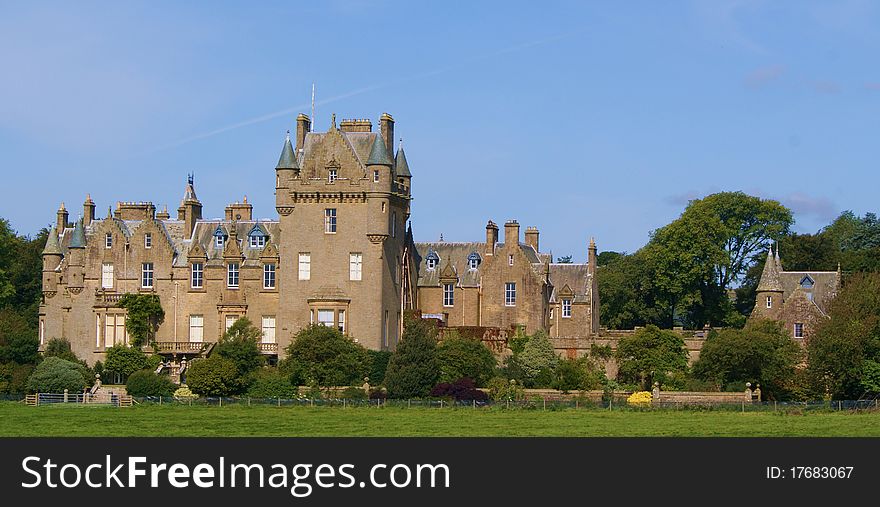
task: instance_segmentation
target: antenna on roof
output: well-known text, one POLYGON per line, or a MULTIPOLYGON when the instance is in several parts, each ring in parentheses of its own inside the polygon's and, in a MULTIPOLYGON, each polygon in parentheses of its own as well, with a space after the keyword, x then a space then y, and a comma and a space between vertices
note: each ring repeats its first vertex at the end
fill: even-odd
POLYGON ((313 81, 312 85, 311 102, 311 121, 313 125, 316 120, 315 113, 315 84, 313 81))

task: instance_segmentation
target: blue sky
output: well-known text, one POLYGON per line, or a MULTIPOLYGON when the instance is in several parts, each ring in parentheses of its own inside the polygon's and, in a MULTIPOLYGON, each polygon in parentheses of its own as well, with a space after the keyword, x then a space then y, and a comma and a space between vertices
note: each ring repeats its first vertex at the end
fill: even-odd
POLYGON ((338 0, 326 2, 114 2, 0 2, 0 167, 5 187, 0 212, 22 234, 50 224, 61 200, 76 217, 88 191, 102 216, 117 200, 150 200, 173 211, 181 198, 187 172, 193 172, 206 217, 221 216, 226 203, 248 196, 258 217, 274 217, 274 171, 284 135, 298 112, 309 112, 311 82, 317 83, 316 129, 326 130, 332 112, 340 118, 372 118, 375 125, 382 112, 392 113, 413 173, 413 223, 416 240, 482 241, 486 220, 515 219, 540 228, 542 249, 584 260, 589 236, 595 236, 601 250, 637 250, 651 231, 677 217, 689 199, 720 190, 739 190, 780 200, 795 211, 797 231, 814 232, 843 210, 877 211, 880 98, 880 4, 871 1, 565 2, 427 2, 338 0))

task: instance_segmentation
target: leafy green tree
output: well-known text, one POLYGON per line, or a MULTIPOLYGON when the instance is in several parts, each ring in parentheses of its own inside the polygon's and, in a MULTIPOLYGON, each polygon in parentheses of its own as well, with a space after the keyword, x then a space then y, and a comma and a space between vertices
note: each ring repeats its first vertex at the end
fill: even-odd
POLYGON ((436 356, 437 352, 437 332, 435 327, 425 320, 418 318, 407 318, 404 333, 398 345, 389 362, 385 378, 385 384, 389 397, 398 399, 419 398, 428 396, 440 375, 439 367, 436 356))
POLYGON ((290 382, 290 376, 282 373, 276 368, 262 368, 255 373, 253 381, 249 387, 247 393, 248 396, 256 398, 275 398, 292 399, 297 397, 298 391, 298 387, 294 385, 290 382))
POLYGON ((245 386, 234 361, 217 355, 213 355, 205 359, 196 359, 188 366, 185 374, 187 387, 196 394, 207 396, 228 396, 241 393, 245 386))
POLYGON ((126 326, 132 346, 139 347, 152 342, 159 325, 164 321, 164 313, 159 296, 155 294, 147 294, 125 293, 116 305, 127 310, 126 321, 126 326))
POLYGON ((601 306, 602 324, 612 329, 631 329, 649 324, 661 324, 664 318, 660 311, 660 306, 656 300, 651 269, 644 251, 641 250, 631 255, 620 255, 604 264, 600 262, 597 275, 601 306))
POLYGON ((880 394, 880 362, 873 360, 864 360, 861 373, 861 385, 865 392, 875 394, 880 394))
POLYGON ((305 385, 315 383, 320 387, 337 386, 345 386, 361 383, 370 372, 372 364, 365 348, 334 328, 316 325, 302 329, 295 337, 293 341, 287 348, 287 357, 279 367, 290 375, 291 382, 297 385, 305 385))
POLYGON ((624 252, 604 251, 597 254, 597 267, 605 266, 612 263, 622 257, 628 255, 624 252))
POLYGON ((28 325, 27 319, 10 307, 0 310, 0 363, 13 362, 20 364, 36 364, 39 359, 38 349, 39 345, 36 331, 28 325))
POLYGON ((87 387, 91 385, 90 373, 83 365, 56 357, 50 357, 42 361, 34 370, 27 382, 27 392, 61 393, 66 389, 71 393, 80 393, 87 387))
POLYGON ((783 328, 783 324, 775 321, 763 320, 751 322, 743 329, 727 329, 710 333, 701 350, 700 356, 693 366, 692 374, 695 378, 714 383, 718 389, 723 389, 729 385, 741 386, 748 382, 760 384, 764 395, 769 399, 787 399, 791 397, 794 387, 797 365, 802 361, 802 351, 800 346, 792 340, 783 328))
POLYGON ((374 385, 383 385, 387 369, 392 353, 388 351, 367 350, 368 354, 371 360, 371 367, 369 375, 369 382, 374 385))
POLYGON ((573 262, 572 260, 572 256, 570 255, 566 255, 568 256, 561 256, 557 258, 556 262, 562 264, 569 264, 573 262))
POLYGON ((51 338, 46 344, 44 355, 46 357, 58 357, 70 361, 77 362, 80 360, 72 351, 70 342, 64 338, 51 338))
POLYGON ((245 376, 259 368, 266 362, 260 350, 259 343, 262 338, 262 330, 255 327, 247 317, 242 317, 235 322, 221 337, 214 352, 220 356, 232 360, 236 365, 240 376, 245 376))
POLYGON ((567 358, 559 361, 554 370, 554 374, 552 387, 563 392, 600 389, 602 387, 605 380, 604 370, 600 369, 589 357, 585 356, 580 358, 567 358))
POLYGON ((678 388, 683 387, 688 366, 688 353, 683 340, 679 334, 668 330, 661 330, 656 326, 650 325, 620 339, 616 353, 618 365, 618 382, 639 385, 644 389, 649 389, 655 381, 667 388, 678 388))
POLYGON ((124 379, 135 372, 149 367, 149 363, 147 357, 142 350, 136 347, 129 347, 122 344, 118 344, 106 350, 106 357, 103 366, 103 371, 105 375, 111 375, 118 374, 124 379))
POLYGON ((530 337, 524 346, 521 354, 514 356, 511 360, 522 372, 521 382, 527 387, 548 387, 552 380, 552 375, 559 359, 547 335, 542 331, 538 331, 530 337))
POLYGON ((129 395, 137 397, 159 397, 157 396, 170 397, 174 392, 178 386, 172 382, 168 375, 160 375, 148 370, 140 370, 131 374, 128 378, 126 384, 126 390, 129 395))
POLYGON ((477 387, 483 387, 494 375, 497 364, 494 356, 491 351, 478 340, 465 338, 460 336, 451 336, 446 338, 438 345, 436 357, 440 372, 439 382, 452 383, 462 378, 470 378, 477 387))
POLYGON ((807 341, 807 375, 815 394, 829 393, 836 399, 858 399, 866 392, 866 386, 863 382, 863 374, 868 373, 870 377, 866 381, 871 384, 871 365, 866 366, 867 361, 880 362, 880 273, 857 273, 850 277, 830 306, 829 317, 807 341))

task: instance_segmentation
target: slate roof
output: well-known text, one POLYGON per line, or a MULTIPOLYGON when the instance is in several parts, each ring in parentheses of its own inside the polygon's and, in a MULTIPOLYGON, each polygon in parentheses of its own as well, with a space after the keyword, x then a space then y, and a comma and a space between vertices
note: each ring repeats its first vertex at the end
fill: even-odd
POLYGON ((787 301, 799 290, 805 293, 813 293, 813 301, 823 312, 827 313, 828 309, 828 304, 837 293, 839 280, 837 272, 818 272, 795 271, 780 273, 780 284, 783 291, 783 300, 787 301), (809 275, 813 279, 814 283, 812 289, 808 290, 802 289, 800 284, 805 275, 809 275))
POLYGON ((276 169, 299 169, 294 151, 288 134, 283 145, 282 150, 276 169))
POLYGON ((564 264, 550 264, 550 279, 553 286, 553 292, 550 300, 554 302, 558 300, 560 293, 567 285, 574 294, 573 302, 589 302, 591 295, 591 287, 589 275, 589 268, 588 264, 582 264, 566 263, 564 264))
POLYGON ((80 218, 76 223, 72 233, 68 244, 68 248, 86 248, 86 239, 82 220, 80 218))
POLYGON ((402 145, 398 150, 397 154, 395 158, 395 172, 397 176, 412 177, 405 155, 402 145))
POLYGON ((59 242, 57 229, 54 226, 49 233, 48 236, 47 242, 43 251, 42 250, 42 255, 52 255, 50 254, 58 255, 63 254, 59 242))
POLYGON ((384 141, 382 140, 380 136, 376 135, 373 141, 369 157, 366 163, 368 165, 381 165, 392 166, 393 162, 387 152, 384 141))
POLYGON ((459 285, 465 287, 477 287, 480 283, 480 268, 469 270, 468 257, 472 252, 480 252, 485 244, 480 242, 437 242, 435 243, 415 243, 416 248, 420 262, 418 269, 418 286, 440 286, 440 272, 448 262, 459 278, 459 285), (439 258, 437 266, 430 271, 427 267, 427 258, 429 251, 435 252, 439 258))

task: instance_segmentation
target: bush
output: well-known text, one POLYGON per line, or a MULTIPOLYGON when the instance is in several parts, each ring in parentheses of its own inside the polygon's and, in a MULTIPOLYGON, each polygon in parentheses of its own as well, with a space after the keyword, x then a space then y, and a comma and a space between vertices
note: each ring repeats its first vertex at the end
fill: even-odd
POLYGON ((41 362, 34 370, 27 382, 26 387, 28 392, 61 393, 66 389, 71 393, 80 393, 87 387, 91 385, 90 375, 87 369, 81 364, 55 357, 50 357, 41 362))
POLYGON ((317 325, 313 325, 302 330, 295 336, 294 340, 287 348, 287 358, 283 360, 280 366, 281 370, 289 374, 293 385, 302 385, 314 383, 320 386, 345 386, 362 383, 364 378, 369 374, 371 366, 370 357, 365 348, 344 335, 338 329, 317 325))
POLYGON ((384 384, 385 377, 389 361, 392 355, 391 351, 384 351, 368 350, 368 354, 371 360, 371 367, 369 375, 369 381, 371 384, 378 385, 384 384))
POLYGON ((345 389, 340 393, 340 397, 344 399, 353 400, 364 400, 368 398, 368 396, 364 389, 358 387, 352 386, 345 389))
POLYGON ((387 397, 387 393, 384 389, 380 388, 371 388, 369 396, 369 400, 385 400, 387 397))
POLYGON ((194 394, 187 386, 182 386, 174 391, 173 396, 176 400, 183 401, 187 401, 197 399, 198 395, 194 394))
POLYGON ((439 370, 436 357, 436 328, 427 321, 417 317, 408 319, 405 330, 396 350, 392 355, 386 372, 385 381, 388 397, 398 399, 419 398, 428 396, 439 377, 439 370))
POLYGON ((222 336, 215 349, 215 353, 220 356, 232 360, 236 365, 240 376, 245 376, 261 367, 266 362, 260 351, 259 344, 262 337, 262 331, 254 326, 248 318, 242 317, 235 322, 222 336))
POLYGON ((256 398, 275 398, 292 399, 297 397, 298 393, 298 388, 291 383, 288 375, 284 375, 276 369, 265 368, 260 370, 254 375, 253 380, 247 392, 248 396, 256 398))
POLYGON ((159 396, 167 397, 171 396, 177 387, 170 379, 167 375, 158 375, 150 370, 141 370, 131 374, 128 378, 126 385, 126 390, 129 395, 138 397, 159 396))
POLYGON ((488 382, 489 398, 495 401, 520 400, 524 398, 524 390, 521 383, 515 381, 511 383, 510 379, 502 377, 495 377, 488 382))
POLYGON ((31 364, 20 365, 13 362, 10 362, 0 365, 0 394, 22 394, 26 392, 26 388, 27 380, 34 370, 35 366, 31 364))
POLYGON ((186 373, 187 386, 196 394, 207 396, 227 396, 240 393, 243 387, 242 379, 239 375, 235 362, 229 359, 214 355, 206 359, 195 359, 188 367, 186 373))
POLYGON ((454 336, 443 340, 437 348, 437 361, 440 372, 440 382, 450 383, 463 378, 472 379, 477 386, 485 386, 489 379, 494 375, 497 364, 493 354, 481 341, 454 336))
POLYGON ((488 401, 488 395, 483 391, 476 389, 474 381, 468 378, 461 378, 452 383, 439 383, 431 391, 430 396, 440 398, 450 398, 459 401, 488 401))
POLYGON ((140 348, 127 346, 122 344, 117 344, 107 350, 103 370, 105 374, 112 375, 117 374, 121 376, 125 379, 130 375, 137 371, 148 368, 149 364, 147 357, 140 348))
POLYGON ((650 388, 656 380, 666 389, 674 389, 683 387, 688 366, 688 353, 682 337, 674 331, 660 329, 652 324, 648 326, 620 339, 617 350, 618 372, 617 380, 622 383, 638 384, 645 388, 650 388))
POLYGON ((552 383, 552 388, 565 392, 598 389, 602 387, 604 378, 604 370, 600 370, 588 357, 563 359, 557 365, 554 371, 554 377, 552 383))
POLYGON ((631 394, 627 399, 627 404, 635 406, 650 406, 652 402, 652 393, 647 391, 639 391, 631 394))

